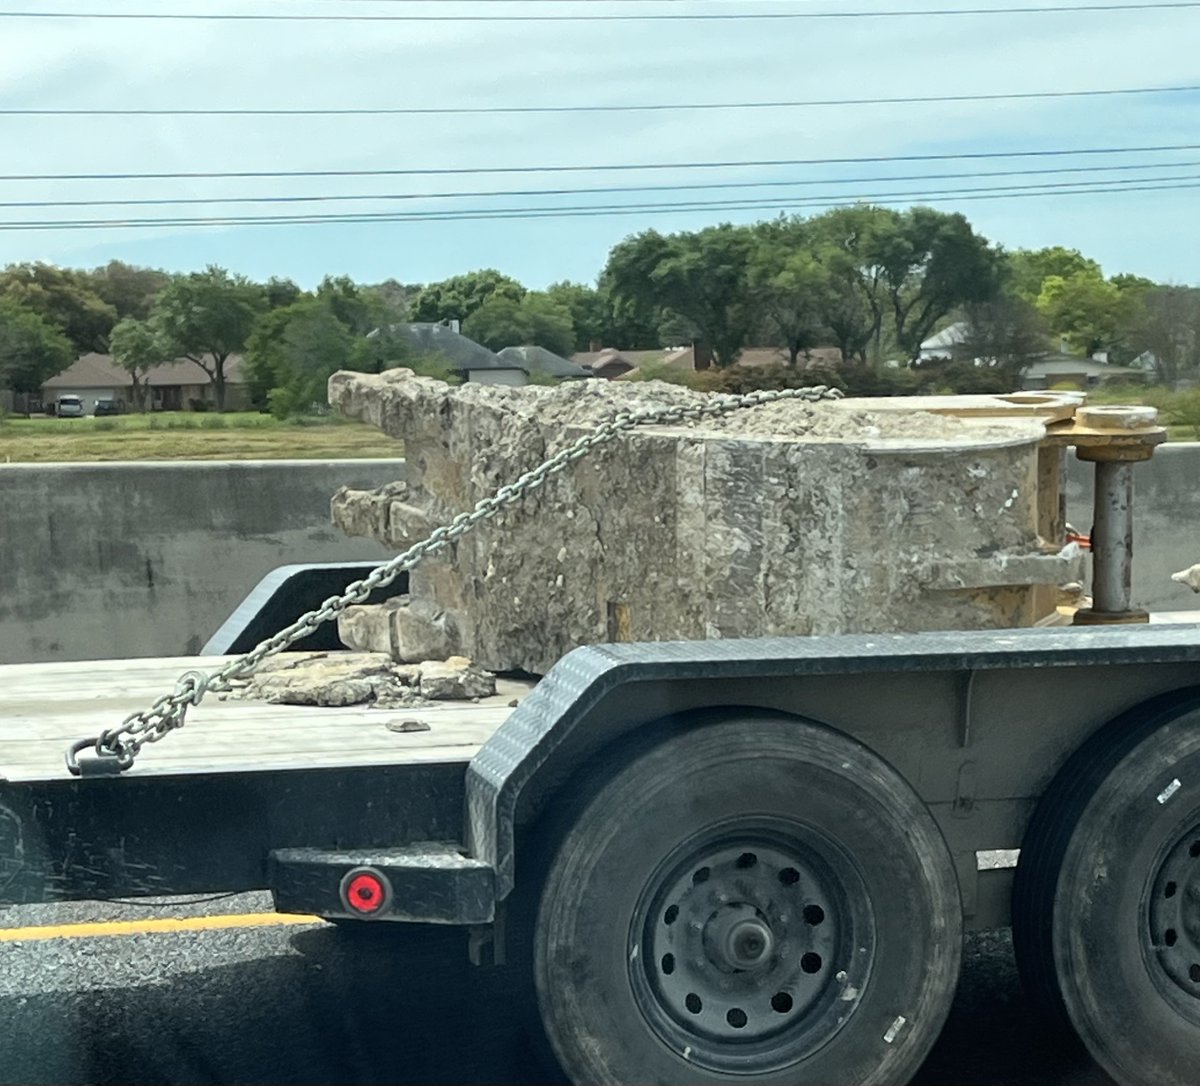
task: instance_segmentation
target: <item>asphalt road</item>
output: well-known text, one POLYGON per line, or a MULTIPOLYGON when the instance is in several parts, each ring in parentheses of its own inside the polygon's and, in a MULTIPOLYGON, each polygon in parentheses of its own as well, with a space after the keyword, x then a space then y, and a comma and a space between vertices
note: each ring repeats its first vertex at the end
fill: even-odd
MULTIPOLYGON (((536 1059, 521 1024, 519 986, 504 971, 474 969, 466 960, 464 935, 452 930, 391 928, 353 936, 323 924, 66 938, 58 935, 26 942, 0 942, 0 1083, 272 1084, 357 1083, 484 1084, 553 1082, 536 1059)), ((924 1086, 1105 1086, 1109 1081, 1076 1046, 1041 1030, 1022 1000, 1006 932, 970 936, 959 995, 948 1028, 916 1081, 924 1086)), ((0 914, 0 927, 261 912, 270 906, 261 898, 238 898, 196 907, 63 906, 11 909, 0 914)))

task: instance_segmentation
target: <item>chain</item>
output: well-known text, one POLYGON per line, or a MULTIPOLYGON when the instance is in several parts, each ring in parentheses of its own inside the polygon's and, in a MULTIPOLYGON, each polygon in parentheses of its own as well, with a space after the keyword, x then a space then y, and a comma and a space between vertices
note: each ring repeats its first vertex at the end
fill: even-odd
POLYGON ((556 475, 629 430, 646 425, 670 425, 722 416, 741 409, 787 400, 817 401, 842 398, 840 391, 823 386, 755 392, 739 396, 715 396, 701 404, 622 412, 513 481, 420 541, 330 598, 245 654, 209 674, 191 670, 180 677, 173 692, 160 696, 148 709, 129 715, 120 726, 103 731, 99 736, 78 741, 66 752, 67 769, 76 776, 85 774, 78 755, 91 751, 102 764, 89 767, 89 773, 108 774, 128 769, 146 744, 155 742, 184 725, 187 711, 210 693, 229 692, 234 681, 248 677, 259 664, 340 615, 347 607, 364 602, 375 589, 385 587, 429 556, 445 550, 485 520, 489 520, 556 475))

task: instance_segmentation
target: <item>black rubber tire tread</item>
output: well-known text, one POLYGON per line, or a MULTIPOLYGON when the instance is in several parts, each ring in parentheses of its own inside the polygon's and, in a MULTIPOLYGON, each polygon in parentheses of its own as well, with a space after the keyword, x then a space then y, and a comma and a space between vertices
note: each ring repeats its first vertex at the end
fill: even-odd
MULTIPOLYGON (((1192 723, 1200 729, 1200 688, 1190 688, 1161 696, 1127 710, 1095 733, 1067 760, 1041 798, 1025 834, 1013 887, 1012 922, 1015 954, 1023 988, 1048 1025, 1075 1031, 1095 1058, 1120 1082, 1195 1085, 1200 1064, 1189 1068, 1184 1078, 1173 1079, 1160 1067, 1146 1078, 1147 1070, 1126 1064, 1118 1053, 1107 1051, 1106 1044, 1139 1043, 1134 1028, 1121 1030, 1106 1042, 1092 1036, 1088 1025, 1077 1020, 1080 1012, 1065 992, 1056 961, 1063 937, 1055 916, 1059 910, 1070 913, 1079 898, 1079 887, 1060 887, 1071 843, 1094 823, 1112 819, 1114 811, 1092 808, 1101 790, 1129 772, 1129 764, 1143 760, 1147 749, 1168 725, 1192 723)), ((1104 978, 1088 976, 1082 983, 1097 989, 1099 997, 1128 1014, 1135 1013, 1129 990, 1120 985, 1104 990, 1104 978)))
POLYGON ((898 1086, 914 1076, 942 1029, 956 990, 962 951, 962 911, 958 883, 945 841, 926 807, 905 780, 873 752, 845 735, 795 717, 747 712, 664 734, 652 744, 644 736, 592 767, 584 787, 577 781, 551 809, 550 854, 534 935, 534 977, 544 1028, 570 1081, 591 1086, 700 1084, 898 1086), (852 855, 878 867, 864 873, 879 896, 875 906, 879 960, 858 1004, 844 1025, 822 1048, 795 1064, 768 1074, 726 1074, 700 1068, 669 1048, 650 1030, 627 992, 625 950, 614 957, 595 944, 605 938, 624 940, 631 914, 622 909, 641 888, 641 878, 603 878, 603 863, 649 864, 655 858, 638 846, 657 839, 661 854, 703 826, 705 817, 727 818, 729 809, 713 811, 700 782, 719 775, 725 799, 734 794, 752 814, 799 814, 837 836, 852 855), (820 824, 822 801, 833 810, 854 803, 854 826, 820 824), (901 1014, 906 1024, 889 1042, 884 1035, 901 1014), (601 940, 580 933, 590 922, 601 940), (833 802, 828 799, 830 787, 844 790, 833 802), (607 970, 613 983, 597 980, 607 970), (776 800, 793 806, 780 812, 776 800))

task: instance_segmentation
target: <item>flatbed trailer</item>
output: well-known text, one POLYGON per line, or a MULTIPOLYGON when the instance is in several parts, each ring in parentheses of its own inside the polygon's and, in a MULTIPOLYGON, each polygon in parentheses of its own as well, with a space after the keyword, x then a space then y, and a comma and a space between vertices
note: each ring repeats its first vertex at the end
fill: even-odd
POLYGON ((331 646, 314 635, 346 607, 394 586, 415 565, 625 429, 829 393, 814 389, 761 393, 614 417, 266 640, 264 632, 302 609, 299 583, 266 585, 208 647, 243 657, 0 667, 0 904, 268 890, 277 909, 352 924, 400 922, 462 926, 474 958, 515 968, 528 982, 552 1053, 575 1084, 889 1084, 909 1081, 938 1037, 956 991, 964 929, 1011 925, 1024 987, 1046 1017, 1072 1028, 1120 1086, 1193 1086, 1200 1078, 1200 623, 1155 623, 1131 607, 1132 466, 1166 436, 1144 408, 1096 408, 1051 436, 1097 462, 1092 604, 1066 628, 589 645, 566 654, 538 681, 503 681, 493 698, 426 708, 319 709, 213 698, 273 651, 331 646))
POLYGON ((541 682, 502 681, 494 699, 397 710, 298 707, 213 698, 193 708, 188 724, 122 774, 72 776, 63 750, 167 690, 183 670, 221 666, 223 657, 0 666, 0 902, 24 903, 270 889, 277 909, 355 923, 407 922, 462 925, 480 947, 529 974, 556 1057, 574 1082, 905 1082, 938 1036, 956 989, 962 929, 1013 925, 1023 981, 1044 1012, 1068 1020, 1118 1083, 1194 1083, 1200 1064, 1200 624, 1152 624, 1109 627, 591 646, 571 652, 541 682))

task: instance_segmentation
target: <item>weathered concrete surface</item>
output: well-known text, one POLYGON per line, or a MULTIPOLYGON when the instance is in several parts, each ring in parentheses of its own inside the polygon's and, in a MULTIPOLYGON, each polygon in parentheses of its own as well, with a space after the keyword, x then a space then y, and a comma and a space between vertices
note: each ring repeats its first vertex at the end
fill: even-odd
MULTIPOLYGON (((422 615, 453 648, 491 670, 523 669, 540 675, 575 645, 615 640, 653 640, 1024 625, 1034 621, 1031 585, 1052 585, 1078 578, 1079 563, 1046 551, 1037 538, 1037 444, 1044 432, 1040 423, 872 413, 861 403, 789 403, 756 408, 717 422, 642 429, 601 448, 412 573, 406 621, 418 626, 422 615)), ((584 382, 552 388, 456 388, 397 369, 381 375, 338 374, 330 381, 330 402, 344 416, 368 421, 406 442, 408 473, 405 485, 371 493, 343 490, 334 501, 334 519, 344 530, 407 547, 621 409, 705 402, 703 395, 667 385, 584 382)), ((395 610, 377 620, 373 648, 396 644, 395 610)))
POLYGON ((343 460, 330 462, 292 461, 0 465, 0 555, 4 556, 0 596, 0 663, 172 655, 196 652, 267 572, 286 563, 374 560, 387 555, 384 547, 371 540, 349 540, 330 523, 330 498, 341 485, 372 487, 403 476, 404 461, 343 460))
POLYGON ((390 654, 373 652, 287 653, 265 661, 250 678, 233 683, 233 689, 225 696, 282 704, 333 707, 367 704, 382 709, 417 706, 435 701, 480 700, 496 695, 496 677, 473 666, 465 657, 406 666, 395 662, 390 654))
MULTIPOLYGON (((1134 465, 1134 529, 1133 606, 1156 611, 1184 611, 1196 608, 1195 596, 1187 585, 1172 580, 1172 575, 1200 560, 1200 443, 1172 442, 1157 448, 1151 460, 1134 465)), ((1069 455, 1066 492, 1068 518, 1077 531, 1088 532, 1091 527, 1094 475, 1094 465, 1076 460, 1073 453, 1069 455)))

